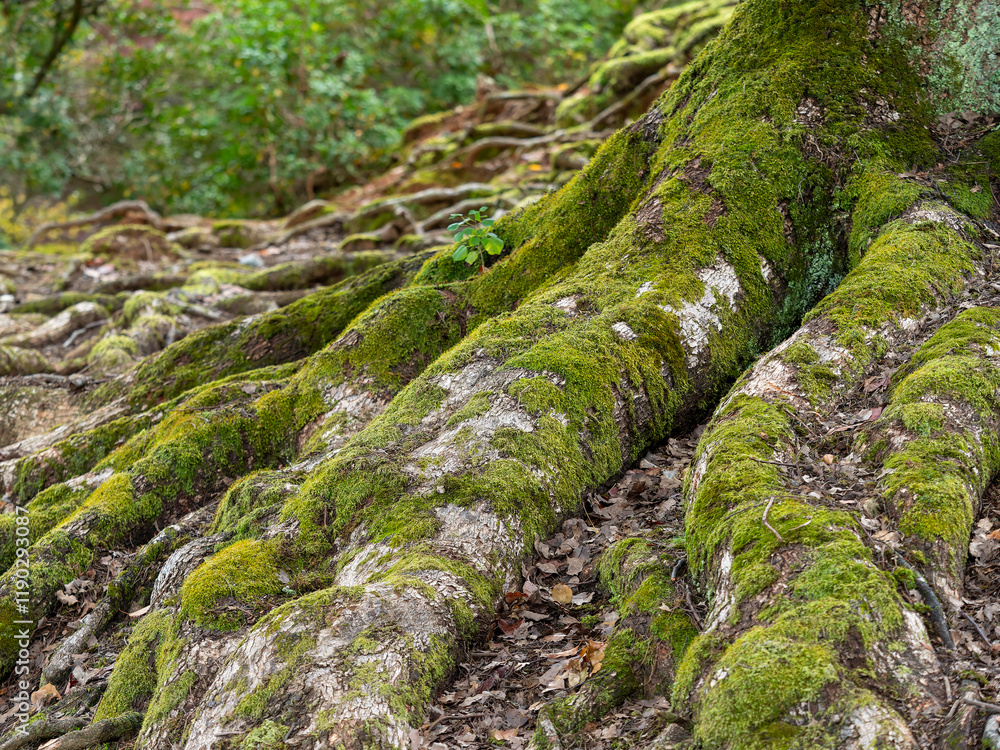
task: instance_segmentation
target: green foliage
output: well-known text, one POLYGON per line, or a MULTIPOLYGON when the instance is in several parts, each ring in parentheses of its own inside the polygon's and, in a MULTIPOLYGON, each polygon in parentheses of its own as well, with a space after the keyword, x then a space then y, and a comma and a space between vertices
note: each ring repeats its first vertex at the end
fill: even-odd
POLYGON ((455 232, 453 240, 459 244, 452 256, 453 260, 457 262, 464 260, 467 264, 472 265, 478 261, 480 266, 480 272, 485 271, 485 255, 499 255, 503 250, 504 242, 494 233, 490 229, 496 221, 492 218, 484 218, 484 213, 488 208, 484 206, 477 210, 471 210, 468 216, 463 219, 461 214, 451 214, 451 218, 461 220, 448 225, 448 231, 455 232))
MULTIPOLYGON (((17 197, 82 188, 99 192, 101 200, 137 196, 166 211, 245 215, 286 212, 316 191, 337 188, 385 167, 406 123, 414 117, 471 100, 479 73, 491 75, 502 84, 553 83, 576 74, 608 47, 628 20, 636 0, 475 0, 225 0, 195 7, 176 2, 119 0, 109 3, 99 26, 82 21, 75 37, 87 53, 64 48, 61 63, 32 96, 7 111, 0 106, 0 174, 17 197)), ((16 50, 3 50, 0 80, 39 69, 53 9, 69 0, 33 0, 34 20, 12 37, 16 50)))

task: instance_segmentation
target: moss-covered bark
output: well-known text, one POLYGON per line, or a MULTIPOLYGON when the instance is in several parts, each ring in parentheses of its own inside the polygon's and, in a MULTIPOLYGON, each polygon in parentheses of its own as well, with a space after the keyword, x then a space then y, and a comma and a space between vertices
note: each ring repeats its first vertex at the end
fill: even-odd
MULTIPOLYGON (((940 705, 940 670, 921 619, 904 601, 863 528, 873 509, 840 507, 800 491, 782 471, 806 441, 796 409, 825 415, 889 353, 914 349, 882 418, 857 439, 857 460, 896 470, 880 489, 882 507, 905 543, 897 552, 925 568, 937 587, 960 590, 959 556, 982 487, 997 468, 994 317, 987 309, 962 313, 928 340, 914 320, 957 304, 990 270, 980 238, 989 208, 975 197, 996 182, 996 135, 967 152, 991 171, 948 169, 948 191, 911 178, 943 161, 928 128, 949 99, 911 47, 919 25, 933 21, 922 62, 948 51, 954 64, 983 65, 978 47, 957 52, 945 43, 954 15, 878 13, 852 0, 807 5, 745 0, 724 31, 647 114, 609 139, 566 187, 507 215, 495 227, 506 248, 483 275, 451 261, 449 248, 383 264, 272 313, 195 332, 106 385, 92 399, 101 404, 124 398, 133 415, 20 460, 16 492, 30 510, 30 620, 56 608, 55 592, 106 549, 145 542, 161 525, 220 500, 207 534, 173 553, 153 589, 154 610, 134 631, 96 715, 105 719, 144 709, 141 747, 217 747, 220 736, 321 746, 407 746, 423 706, 519 574, 521 556, 591 489, 602 486, 659 440, 717 408, 685 488, 687 560, 711 611, 700 633, 676 610, 667 566, 640 542, 624 542, 603 564, 627 627, 609 648, 607 668, 573 705, 552 707, 552 730, 572 728, 574 707, 598 713, 639 689, 670 695, 702 748, 916 747, 901 704, 917 713, 940 705), (796 334, 743 374, 756 355, 795 330, 796 334)), ((16 656, 18 530, 0 526, 8 570, 0 582, 0 664, 9 669, 16 656)), ((136 296, 111 313, 135 324, 182 297, 136 296)), ((962 101, 991 89, 978 85, 955 94, 962 101)), ((109 339, 94 358, 128 348, 109 339)), ((226 283, 205 272, 186 285, 226 283)))

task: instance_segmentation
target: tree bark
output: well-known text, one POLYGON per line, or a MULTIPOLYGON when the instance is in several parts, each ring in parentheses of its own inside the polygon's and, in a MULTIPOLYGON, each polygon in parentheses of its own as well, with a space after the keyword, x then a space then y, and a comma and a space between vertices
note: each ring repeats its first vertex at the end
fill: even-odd
POLYGON ((199 749, 279 741, 295 747, 408 747, 424 706, 519 576, 521 558, 592 490, 608 483, 655 443, 715 411, 685 485, 687 558, 710 614, 698 631, 687 619, 649 625, 675 593, 664 568, 638 546, 605 560, 604 576, 623 601, 635 633, 659 633, 633 647, 619 643, 620 668, 546 717, 546 732, 573 731, 566 711, 599 712, 654 680, 686 728, 665 731, 660 746, 675 746, 690 734, 699 747, 921 748, 934 740, 932 722, 944 706, 942 666, 923 620, 897 589, 913 575, 898 559, 922 571, 948 610, 961 593, 965 547, 982 491, 1000 467, 994 260, 1000 136, 975 123, 1000 109, 988 4, 967 1, 943 16, 932 5, 870 6, 847 0, 810 5, 744 0, 723 32, 641 119, 614 135, 566 188, 507 216, 494 227, 508 249, 481 275, 450 261, 450 247, 415 268, 392 263, 297 303, 293 313, 325 315, 321 335, 289 330, 290 345, 276 340, 277 317, 244 322, 192 335, 105 387, 95 399, 109 403, 122 396, 133 415, 112 423, 126 442, 108 453, 95 451, 68 471, 46 468, 68 443, 21 461, 30 519, 29 617, 18 611, 15 523, 0 528, 10 569, 0 581, 0 665, 9 670, 17 657, 14 620, 36 620, 57 608, 56 592, 105 549, 146 542, 162 527, 218 501, 213 523, 168 558, 153 586, 153 604, 116 664, 95 721, 145 711, 138 747, 199 749), (867 498, 850 506, 802 487, 801 470, 826 470, 859 476, 867 498), (838 424, 845 402, 870 397, 888 371, 888 401, 850 431, 838 424), (946 147, 932 136, 936 115, 962 110, 969 125, 946 147), (211 344, 233 340, 243 356, 259 343, 268 353, 223 363, 211 344))

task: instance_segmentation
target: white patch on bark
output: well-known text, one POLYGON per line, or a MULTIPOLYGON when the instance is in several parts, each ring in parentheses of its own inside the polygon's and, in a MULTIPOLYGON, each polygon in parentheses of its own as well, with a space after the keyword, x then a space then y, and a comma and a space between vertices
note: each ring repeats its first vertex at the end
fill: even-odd
POLYGON ((612 330, 622 339, 628 341, 636 340, 638 336, 625 322, 619 322, 612 325, 612 330))
POLYGON ((112 476, 115 472, 113 468, 108 467, 98 472, 91 472, 69 479, 65 484, 71 489, 77 489, 84 486, 90 489, 94 489, 112 476))
POLYGON ((326 447, 325 455, 334 456, 354 434, 365 426, 383 411, 389 402, 387 398, 377 396, 367 388, 371 381, 362 377, 324 389, 323 400, 331 409, 323 415, 323 425, 336 415, 344 415, 332 426, 324 430, 320 437, 326 447))
MULTIPOLYGON (((473 466, 485 466, 501 457, 499 452, 489 444, 498 429, 507 428, 531 434, 536 428, 537 418, 523 407, 516 398, 506 393, 511 384, 520 379, 544 377, 557 387, 565 385, 564 379, 551 373, 541 373, 520 368, 501 369, 494 360, 482 359, 470 363, 457 372, 443 374, 430 379, 430 383, 445 389, 447 393, 440 406, 423 420, 424 426, 440 426, 432 438, 412 451, 402 470, 411 480, 410 492, 418 495, 436 492, 441 476, 466 472, 473 466), (491 391, 489 408, 482 414, 472 416, 448 427, 447 420, 468 404, 475 395, 491 391)), ((564 415, 560 415, 562 424, 569 422, 564 415)), ((545 478, 541 472, 534 471, 541 480, 545 478)))
POLYGON ((639 288, 635 296, 637 298, 641 297, 644 294, 653 290, 654 286, 654 282, 644 282, 639 288))
POLYGON ((688 302, 678 309, 662 306, 663 311, 676 313, 680 323, 682 340, 689 352, 688 365, 693 368, 697 366, 704 351, 707 347, 710 330, 722 331, 722 323, 717 307, 721 300, 725 300, 731 310, 735 309, 736 298, 742 290, 734 267, 720 257, 714 266, 698 270, 697 277, 704 284, 705 290, 701 298, 694 302, 688 302))
POLYGON ((731 614, 735 601, 735 594, 731 576, 733 557, 730 550, 727 546, 723 551, 714 571, 714 583, 713 587, 714 595, 712 610, 709 614, 704 632, 712 632, 728 619, 731 614))
POLYGON ((160 570, 153 584, 150 603, 153 608, 161 606, 166 600, 179 595, 180 589, 187 575, 213 554, 216 544, 227 539, 225 534, 216 534, 193 540, 171 554, 160 570))
POLYGON ((841 737, 846 743, 841 746, 842 750, 873 750, 877 748, 900 750, 917 750, 918 746, 911 733, 898 715, 872 698, 872 702, 858 707, 851 712, 841 731, 841 737))
POLYGON ((577 308, 577 304, 580 298, 577 294, 572 296, 565 297, 556 301, 553 306, 563 311, 568 315, 573 316, 578 312, 577 308))

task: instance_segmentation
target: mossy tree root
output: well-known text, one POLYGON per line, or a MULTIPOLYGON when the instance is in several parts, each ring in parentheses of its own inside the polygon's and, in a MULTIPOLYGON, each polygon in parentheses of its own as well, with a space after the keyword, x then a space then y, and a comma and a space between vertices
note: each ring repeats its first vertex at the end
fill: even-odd
MULTIPOLYGON (((702 438, 685 489, 688 554, 694 574, 713 599, 705 630, 683 659, 673 697, 678 710, 691 705, 695 737, 707 746, 753 747, 764 738, 783 738, 800 746, 853 747, 858 737, 876 737, 887 747, 916 748, 905 719, 892 707, 897 700, 931 711, 943 704, 942 675, 921 619, 899 596, 893 572, 880 569, 861 520, 879 511, 870 507, 852 512, 799 486, 781 467, 797 461, 803 437, 814 451, 822 449, 816 434, 803 435, 795 412, 817 413, 819 422, 833 418, 839 401, 881 365, 883 356, 921 344, 918 321, 941 307, 957 304, 983 277, 986 265, 964 231, 974 224, 950 209, 917 202, 896 222, 884 226, 857 268, 813 311, 804 327, 755 366, 723 401, 702 438), (741 665, 754 664, 765 676, 749 677, 741 665), (875 673, 879 688, 863 677, 875 673)), ((952 462, 953 454, 921 460, 916 470, 950 484, 952 471, 962 477, 961 492, 934 506, 930 497, 921 509, 922 520, 932 527, 937 558, 952 564, 967 542, 978 493, 995 469, 982 449, 963 452, 963 460, 952 462), (974 484, 968 478, 983 471, 974 484)), ((915 372, 896 386, 891 404, 867 434, 887 438, 894 467, 919 441, 899 423, 908 403, 922 403, 914 412, 932 413, 935 400, 957 401, 947 380, 920 377, 931 351, 947 359, 939 343, 959 330, 975 335, 963 318, 981 318, 988 313, 970 310, 939 330, 913 357, 915 372)), ((995 430, 994 383, 973 381, 964 398, 971 401, 948 411, 987 445, 995 443, 985 426, 995 430)), ((891 475, 885 497, 894 499, 914 478, 891 475)), ((927 544, 908 528, 901 540, 903 554, 927 544)), ((864 456, 852 453, 847 459, 865 463, 864 456)), ((988 356, 974 349, 964 356, 988 356)))

